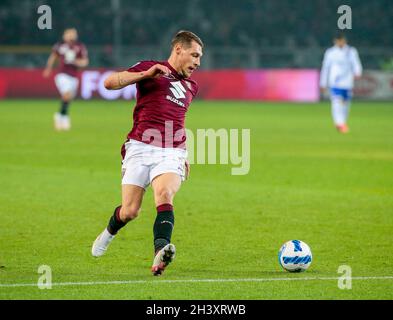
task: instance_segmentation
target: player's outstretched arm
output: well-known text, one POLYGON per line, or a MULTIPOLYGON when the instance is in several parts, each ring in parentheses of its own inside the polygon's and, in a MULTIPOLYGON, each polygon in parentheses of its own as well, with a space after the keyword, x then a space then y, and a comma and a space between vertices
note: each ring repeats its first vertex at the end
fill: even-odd
POLYGON ((157 64, 152 66, 152 67, 145 71, 137 72, 128 72, 130 71, 117 72, 110 74, 104 83, 105 88, 109 90, 115 90, 123 88, 127 86, 138 82, 145 79, 151 78, 155 78, 159 77, 163 75, 169 75, 171 72, 169 68, 163 65, 157 64))
POLYGON ((320 74, 320 88, 322 93, 326 93, 328 84, 328 79, 330 64, 330 52, 331 51, 327 50, 324 55, 324 60, 323 58, 322 66, 320 74))
POLYGON ((53 52, 52 52, 49 57, 47 61, 46 68, 44 70, 43 75, 46 79, 51 74, 53 67, 57 59, 57 54, 53 52))
POLYGON ((81 59, 76 59, 75 61, 75 65, 80 68, 84 68, 88 66, 89 62, 89 59, 87 58, 79 58, 81 59))
POLYGON ((352 49, 352 54, 351 58, 354 72, 354 76, 355 80, 360 80, 362 75, 363 70, 362 63, 361 63, 357 49, 353 48, 352 49))

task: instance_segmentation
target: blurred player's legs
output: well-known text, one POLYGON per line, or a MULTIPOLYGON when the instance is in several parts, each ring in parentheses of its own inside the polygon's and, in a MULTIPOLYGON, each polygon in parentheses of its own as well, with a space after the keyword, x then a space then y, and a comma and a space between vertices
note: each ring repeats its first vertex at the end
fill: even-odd
POLYGON ((63 73, 59 73, 55 78, 55 82, 58 90, 61 95, 61 106, 59 112, 55 114, 54 119, 54 125, 56 130, 69 130, 71 127, 71 123, 70 118, 68 113, 69 105, 72 100, 76 94, 79 82, 77 78, 63 73))
POLYGON ((91 252, 93 256, 98 257, 103 255, 106 251, 109 245, 119 230, 123 227, 130 221, 136 218, 140 210, 141 205, 143 197, 145 191, 144 188, 134 185, 122 184, 122 205, 117 207, 114 211, 113 215, 110 218, 108 225, 105 229, 97 238, 93 244, 91 252))
POLYGON ((331 89, 331 95, 332 115, 334 123, 338 131, 342 133, 346 133, 350 131, 347 123, 349 114, 350 104, 350 94, 349 90, 341 89, 331 89))

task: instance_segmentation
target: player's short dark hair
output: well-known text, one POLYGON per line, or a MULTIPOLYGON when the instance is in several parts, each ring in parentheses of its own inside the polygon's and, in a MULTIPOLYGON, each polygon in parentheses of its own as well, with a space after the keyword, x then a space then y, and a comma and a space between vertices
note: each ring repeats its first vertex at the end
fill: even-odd
POLYGON ((74 31, 78 33, 77 29, 75 27, 69 26, 71 27, 67 27, 63 30, 63 34, 68 31, 74 30, 74 31))
POLYGON ((335 33, 334 39, 337 40, 347 40, 347 38, 345 34, 341 32, 336 34, 335 33))
POLYGON ((197 35, 190 31, 182 30, 175 35, 171 42, 172 48, 178 43, 182 43, 181 44, 186 46, 189 47, 191 46, 192 41, 194 41, 200 45, 203 49, 203 45, 204 46, 202 41, 197 35))

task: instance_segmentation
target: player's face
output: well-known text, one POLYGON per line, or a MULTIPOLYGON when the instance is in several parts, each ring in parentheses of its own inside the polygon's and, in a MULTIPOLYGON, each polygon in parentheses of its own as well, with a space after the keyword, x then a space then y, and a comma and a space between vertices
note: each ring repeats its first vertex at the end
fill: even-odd
POLYGON ((68 42, 67 43, 76 41, 78 37, 77 31, 74 29, 69 29, 64 32, 63 37, 64 42, 68 42))
POLYGON ((187 78, 191 76, 193 72, 194 71, 200 66, 201 58, 203 54, 202 52, 202 48, 197 42, 193 41, 192 42, 190 47, 186 47, 180 46, 179 51, 179 59, 181 71, 182 75, 187 78))
POLYGON ((339 39, 335 39, 335 45, 341 48, 345 46, 346 44, 347 43, 345 38, 341 38, 339 39))

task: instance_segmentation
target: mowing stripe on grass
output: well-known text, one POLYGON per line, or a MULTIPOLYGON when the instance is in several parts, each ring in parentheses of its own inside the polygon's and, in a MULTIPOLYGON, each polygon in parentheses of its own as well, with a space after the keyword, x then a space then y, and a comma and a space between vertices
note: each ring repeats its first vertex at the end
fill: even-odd
MULTIPOLYGON (((167 280, 136 280, 114 281, 106 281, 84 282, 68 282, 52 283, 52 286, 84 286, 107 285, 141 284, 151 284, 174 283, 217 283, 240 282, 258 282, 281 281, 330 281, 334 280, 336 281, 340 279, 339 277, 305 277, 301 278, 263 278, 229 279, 189 279, 167 280)), ((393 276, 365 276, 363 277, 352 277, 351 280, 393 280, 393 276)), ((37 283, 19 283, 13 284, 0 284, 0 288, 3 287, 32 287, 37 286, 37 283)))

